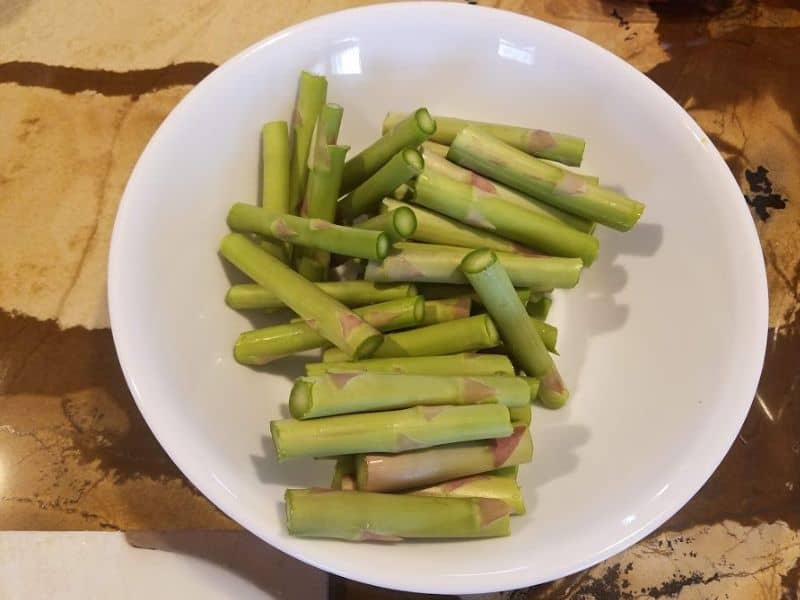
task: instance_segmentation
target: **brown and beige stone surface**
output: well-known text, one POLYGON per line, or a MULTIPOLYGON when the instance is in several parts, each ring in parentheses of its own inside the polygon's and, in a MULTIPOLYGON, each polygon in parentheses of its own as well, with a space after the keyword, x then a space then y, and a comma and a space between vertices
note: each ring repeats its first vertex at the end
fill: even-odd
MULTIPOLYGON (((361 0, 298 0, 283 2, 200 0, 71 3, 64 0, 4 0, 0 12, 0 529, 185 530, 237 528, 188 483, 164 454, 139 415, 122 378, 109 331, 105 294, 106 260, 110 234, 121 192, 139 153, 161 121, 190 88, 223 61, 264 36, 310 17, 367 3, 361 0)), ((790 0, 613 1, 609 0, 496 0, 483 3, 547 20, 595 41, 626 60, 657 82, 698 121, 726 158, 751 208, 767 261, 770 296, 770 333, 765 371, 747 421, 731 451, 700 493, 652 537, 593 568, 550 584, 504 594, 509 598, 800 598, 800 198, 800 4, 790 0)), ((422 598, 333 579, 330 598, 422 598)))

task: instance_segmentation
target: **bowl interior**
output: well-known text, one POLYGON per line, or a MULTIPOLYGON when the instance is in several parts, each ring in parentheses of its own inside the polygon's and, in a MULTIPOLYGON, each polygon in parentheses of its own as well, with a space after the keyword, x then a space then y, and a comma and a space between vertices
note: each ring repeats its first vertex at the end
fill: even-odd
POLYGON ((712 144, 690 118, 648 79, 605 51, 563 30, 512 14, 470 6, 425 3, 382 6, 343 12, 302 24, 249 49, 211 75, 176 108, 149 144, 129 182, 114 231, 109 284, 114 335, 125 374, 146 420, 173 459, 201 491, 237 521, 278 548, 328 570, 381 586, 448 593, 509 589, 558 577, 603 559, 641 538, 677 510, 705 481, 726 452, 746 414, 760 370, 766 327, 766 293, 763 266, 752 224, 739 190, 712 144), (329 461, 276 462, 268 435, 268 420, 285 415, 290 379, 301 373, 303 359, 288 360, 257 371, 236 365, 230 353, 236 334, 265 321, 228 310, 222 297, 235 275, 215 254, 230 203, 256 201, 260 126, 264 121, 289 118, 299 68, 327 74, 330 100, 345 106, 341 140, 357 151, 378 135, 384 112, 427 106, 432 112, 527 125, 582 135, 588 140, 584 169, 648 205, 641 223, 629 234, 599 228, 600 257, 575 290, 556 292, 551 320, 560 330, 558 363, 574 395, 565 410, 534 412, 535 461, 519 472, 529 512, 513 520, 512 537, 484 541, 382 545, 294 539, 284 532, 281 497, 286 486, 326 485, 332 468, 329 461))

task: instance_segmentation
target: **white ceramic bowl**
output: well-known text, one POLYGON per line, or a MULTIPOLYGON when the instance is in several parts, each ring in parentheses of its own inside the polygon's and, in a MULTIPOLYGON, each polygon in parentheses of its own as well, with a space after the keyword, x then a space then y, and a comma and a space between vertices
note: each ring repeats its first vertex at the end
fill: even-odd
POLYGON ((762 365, 767 325, 767 298, 764 267, 754 227, 738 186, 710 141, 689 116, 649 79, 601 48, 567 31, 516 14, 460 4, 408 3, 349 10, 302 23, 256 44, 215 71, 179 104, 149 143, 128 183, 115 226, 110 257, 109 296, 114 337, 127 381, 149 426, 179 468, 224 512, 272 545, 319 568, 371 584, 414 591, 461 593, 509 589, 546 581, 589 566, 635 543, 675 513, 703 484, 728 450, 748 410, 762 365), (384 112, 426 106, 433 112, 534 126, 581 135, 588 140, 584 168, 648 204, 641 223, 627 235, 600 228, 601 256, 575 290, 556 292, 552 320, 560 329, 560 367, 574 394, 567 408, 554 412, 535 410, 535 459, 520 475, 529 513, 514 519, 512 537, 480 541, 384 545, 290 538, 284 529, 281 497, 286 486, 326 485, 331 465, 325 461, 276 463, 268 436, 268 420, 284 415, 291 377, 300 373, 301 361, 288 361, 261 372, 236 365, 230 352, 236 334, 251 327, 249 319, 226 308, 223 299, 230 277, 216 253, 230 203, 256 199, 259 131, 263 121, 289 117, 298 73, 303 67, 329 76, 329 99, 346 107, 341 139, 357 150, 378 135, 384 112))

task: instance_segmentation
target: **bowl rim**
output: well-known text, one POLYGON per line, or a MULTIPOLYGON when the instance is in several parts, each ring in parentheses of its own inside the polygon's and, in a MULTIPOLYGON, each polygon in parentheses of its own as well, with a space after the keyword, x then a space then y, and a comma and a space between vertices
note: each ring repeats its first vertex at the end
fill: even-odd
MULTIPOLYGON (((153 404, 142 397, 136 384, 138 374, 132 373, 124 315, 120 314, 123 256, 120 248, 127 215, 132 208, 129 192, 140 177, 141 159, 153 147, 158 145, 181 106, 203 90, 207 83, 225 76, 226 72, 249 57, 290 36, 297 36, 326 23, 343 17, 369 14, 375 18, 385 18, 386 14, 425 11, 472 11, 476 18, 509 18, 533 23, 584 51, 591 52, 612 60, 638 78, 669 107, 673 114, 694 128, 693 135, 707 142, 716 171, 713 175, 733 193, 741 195, 740 187, 718 151, 692 117, 656 83, 626 61, 598 44, 559 26, 520 13, 464 3, 419 0, 361 6, 332 12, 291 25, 256 42, 224 62, 190 90, 172 109, 145 146, 132 170, 120 200, 111 236, 108 264, 107 294, 112 335, 121 370, 138 409, 161 446, 184 475, 221 511, 268 544, 297 559, 327 572, 367 584, 412 592, 449 594, 482 593, 530 586, 567 576, 595 565, 639 542, 680 510, 700 489, 717 469, 737 437, 751 406, 742 402, 730 419, 731 427, 726 438, 717 444, 722 451, 710 461, 710 470, 683 487, 680 492, 673 491, 669 505, 626 535, 595 554, 543 572, 532 580, 527 572, 505 572, 492 577, 484 576, 479 584, 475 579, 450 575, 442 576, 433 586, 396 574, 373 574, 370 570, 350 571, 332 567, 292 546, 291 540, 266 535, 247 514, 241 514, 235 500, 206 485, 206 477, 195 464, 185 458, 178 442, 161 426, 153 404)), ((753 256, 752 295, 756 302, 752 311, 754 323, 751 328, 763 331, 757 344, 753 345, 749 364, 752 382, 748 397, 755 395, 765 357, 768 329, 768 291, 765 265, 756 228, 746 204, 734 210, 740 222, 739 233, 747 237, 742 243, 753 256)))

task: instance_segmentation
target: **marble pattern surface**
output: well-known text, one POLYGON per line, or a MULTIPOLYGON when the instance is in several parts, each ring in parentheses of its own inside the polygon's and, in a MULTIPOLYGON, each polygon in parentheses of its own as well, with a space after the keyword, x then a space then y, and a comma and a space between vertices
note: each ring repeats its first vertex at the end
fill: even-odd
MULTIPOLYGON (((118 201, 135 160, 161 121, 190 88, 228 57, 264 36, 310 17, 365 3, 359 0, 294 0, 284 3, 205 0, 70 3, 63 0, 6 0, 0 4, 0 410, 0 530, 175 530, 238 529, 183 478, 150 434, 124 384, 108 328, 105 283, 108 242, 118 201)), ((589 570, 543 586, 503 594, 509 598, 800 598, 800 169, 800 5, 790 0, 721 0, 628 2, 604 0, 496 0, 485 4, 534 16, 567 28, 606 47, 652 78, 690 112, 724 155, 752 211, 767 262, 770 293, 770 332, 765 370, 748 419, 729 455, 699 494, 657 532, 629 550, 589 570)), ((333 598, 414 598, 334 579, 329 592, 333 598)))

